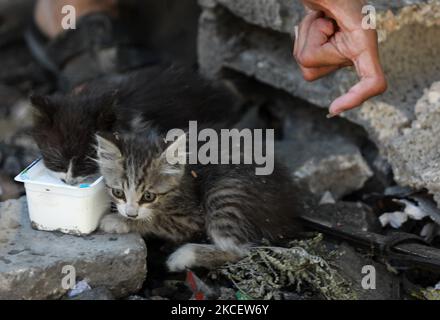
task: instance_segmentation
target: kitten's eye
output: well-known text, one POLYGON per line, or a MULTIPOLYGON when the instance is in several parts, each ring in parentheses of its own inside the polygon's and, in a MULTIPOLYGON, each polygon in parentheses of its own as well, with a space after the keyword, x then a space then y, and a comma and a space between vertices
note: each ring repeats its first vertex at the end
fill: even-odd
POLYGON ((156 195, 150 192, 146 191, 143 196, 143 201, 145 202, 149 202, 149 203, 153 202, 156 198, 156 195))
POLYGON ((115 198, 119 199, 123 199, 125 198, 125 194, 123 190, 119 189, 112 189, 112 193, 115 198))

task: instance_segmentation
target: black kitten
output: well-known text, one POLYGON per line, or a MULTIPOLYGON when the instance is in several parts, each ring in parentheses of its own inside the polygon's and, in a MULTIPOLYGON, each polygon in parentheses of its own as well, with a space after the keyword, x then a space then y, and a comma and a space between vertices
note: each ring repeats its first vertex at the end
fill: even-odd
POLYGON ((169 68, 154 68, 134 73, 128 76, 95 81, 68 95, 40 96, 30 97, 35 110, 35 123, 33 135, 41 151, 46 167, 66 183, 75 185, 98 173, 97 165, 90 159, 95 158, 94 135, 98 132, 117 132, 121 130, 130 130, 133 123, 148 121, 156 125, 161 133, 174 128, 187 128, 189 121, 194 120, 205 126, 215 124, 224 126, 236 118, 236 107, 231 95, 224 89, 215 87, 208 81, 191 72, 180 68, 171 67, 169 68))
POLYGON ((64 182, 73 185, 80 183, 97 173, 97 168, 95 163, 92 159, 95 153, 93 146, 94 136, 98 131, 113 130, 116 119, 114 111, 115 93, 106 92, 100 93, 96 91, 85 91, 80 94, 72 94, 68 96, 55 95, 50 97, 32 96, 31 101, 34 107, 34 127, 32 133, 34 138, 40 149, 46 167, 56 176, 64 182))
POLYGON ((238 121, 238 105, 236 97, 228 90, 223 87, 216 86, 210 81, 201 77, 197 73, 170 66, 164 70, 160 68, 154 68, 144 71, 134 73, 118 85, 124 89, 119 91, 118 98, 126 110, 118 116, 122 124, 131 124, 133 119, 137 119, 135 127, 123 128, 131 130, 136 129, 138 123, 143 123, 147 121, 158 129, 160 134, 174 128, 187 129, 189 121, 198 121, 199 128, 203 127, 226 128, 230 127, 238 121))

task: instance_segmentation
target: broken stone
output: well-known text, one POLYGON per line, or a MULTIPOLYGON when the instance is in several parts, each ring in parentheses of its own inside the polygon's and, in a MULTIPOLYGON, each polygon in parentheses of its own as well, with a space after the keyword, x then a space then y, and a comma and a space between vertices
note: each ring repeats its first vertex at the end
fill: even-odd
MULTIPOLYGON (((322 195, 328 191, 337 199, 341 199, 342 197, 362 188, 364 184, 372 174, 368 166, 357 148, 348 146, 345 150, 340 144, 338 149, 330 150, 330 148, 319 154, 315 154, 308 159, 305 163, 295 169, 292 176, 300 183, 306 185, 311 192, 317 195, 322 195)), ((294 148, 293 144, 291 147, 294 148)))
MULTIPOLYGON (((296 105, 294 109, 286 114, 286 122, 284 128, 284 140, 275 143, 275 155, 281 159, 288 167, 295 181, 320 198, 328 191, 333 198, 337 200, 362 188, 367 180, 372 176, 372 171, 362 155, 355 142, 331 126, 324 116, 320 113, 316 113, 296 105)), ((286 103, 286 108, 290 104, 286 103)))
POLYGON ((335 204, 336 202, 332 194, 328 191, 326 191, 322 197, 319 203, 319 205, 330 204, 335 204))
POLYGON ((116 298, 127 296, 138 291, 141 287, 146 275, 146 249, 144 241, 140 236, 135 234, 121 235, 95 234, 85 237, 78 237, 64 234, 39 231, 31 229, 27 208, 26 197, 16 200, 11 200, 0 204, 0 299, 57 299, 65 295, 68 289, 63 288, 62 281, 69 274, 63 273, 63 267, 72 266, 76 273, 76 281, 85 280, 92 288, 107 287, 116 298))
POLYGON ((440 120, 440 99, 436 99, 432 98, 432 94, 440 93, 440 82, 436 82, 431 87, 418 102, 415 108, 415 118, 411 125, 404 130, 402 134, 392 140, 389 145, 387 154, 394 171, 396 181, 403 185, 418 189, 427 188, 434 196, 438 204, 440 200, 440 163, 438 160, 440 156, 440 151, 438 147, 440 143, 440 126, 438 125, 440 120))
POLYGON ((323 204, 304 212, 303 216, 329 222, 337 228, 346 226, 366 231, 374 232, 380 230, 380 226, 374 213, 371 208, 364 204, 359 202, 358 203, 350 202, 338 202, 334 204, 323 204))

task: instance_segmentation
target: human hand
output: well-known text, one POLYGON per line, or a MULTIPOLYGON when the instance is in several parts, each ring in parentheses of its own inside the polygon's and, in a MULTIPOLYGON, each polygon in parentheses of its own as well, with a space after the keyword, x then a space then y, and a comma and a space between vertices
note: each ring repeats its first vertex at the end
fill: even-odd
POLYGON ((338 69, 349 66, 354 66, 359 77, 360 81, 350 89, 347 93, 333 101, 329 110, 330 116, 335 116, 347 110, 357 107, 370 98, 386 91, 387 83, 380 63, 378 51, 377 32, 371 29, 367 30, 362 28, 362 8, 365 2, 361 0, 302 0, 306 8, 307 14, 295 32, 294 56, 298 63, 305 79, 312 82, 338 69))

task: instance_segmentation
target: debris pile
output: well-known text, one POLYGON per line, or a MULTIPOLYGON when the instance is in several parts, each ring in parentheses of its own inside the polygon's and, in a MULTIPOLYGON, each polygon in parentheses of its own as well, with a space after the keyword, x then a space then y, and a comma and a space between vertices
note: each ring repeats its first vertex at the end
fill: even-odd
POLYGON ((322 238, 321 234, 310 240, 294 241, 286 248, 276 247, 254 247, 246 258, 237 263, 224 266, 218 271, 233 282, 235 286, 243 295, 252 299, 282 299, 284 291, 292 291, 306 297, 330 300, 339 300, 356 299, 356 293, 352 291, 350 285, 331 264, 331 252, 324 257, 320 256, 325 252, 320 249, 322 238))
POLYGON ((385 190, 384 199, 382 203, 384 212, 378 217, 382 227, 390 226, 395 229, 399 229, 409 225, 406 229, 407 232, 417 233, 429 243, 432 243, 436 238, 440 236, 440 210, 433 198, 423 191, 418 192, 408 188, 395 187, 385 190), (408 222, 412 220, 417 228, 407 229, 412 225, 408 222))

